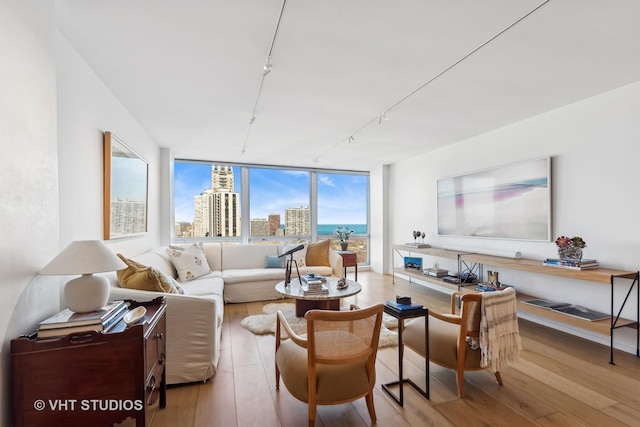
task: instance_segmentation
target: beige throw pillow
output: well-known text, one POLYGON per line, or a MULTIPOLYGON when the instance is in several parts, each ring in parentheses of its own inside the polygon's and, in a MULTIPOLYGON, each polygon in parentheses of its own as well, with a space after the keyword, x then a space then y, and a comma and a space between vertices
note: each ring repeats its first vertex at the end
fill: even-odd
POLYGON ((152 267, 141 264, 125 257, 121 254, 116 254, 120 259, 127 264, 127 268, 117 271, 117 277, 122 287, 125 288, 168 293, 179 293, 183 295, 184 291, 180 285, 175 279, 152 267))
POLYGON ((327 239, 320 242, 314 243, 310 243, 307 245, 306 258, 306 266, 330 266, 329 257, 329 251, 331 240, 327 239))
POLYGON ((170 248, 167 249, 169 255, 178 273, 180 280, 184 282, 189 281, 210 273, 210 268, 205 256, 201 248, 198 244, 193 244, 181 250, 170 248))

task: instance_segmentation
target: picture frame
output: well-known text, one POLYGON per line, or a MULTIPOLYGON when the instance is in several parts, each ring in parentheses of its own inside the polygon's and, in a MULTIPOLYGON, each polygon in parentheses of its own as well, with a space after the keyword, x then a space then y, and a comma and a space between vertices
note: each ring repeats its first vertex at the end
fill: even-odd
POLYGON ((544 157, 495 167, 462 175, 439 179, 437 185, 438 236, 475 237, 539 241, 551 241, 551 157, 544 157))
POLYGON ((422 271, 422 261, 423 261, 421 257, 413 257, 405 256, 404 259, 404 269, 422 271))
POLYGON ((148 198, 148 163, 111 132, 107 131, 104 134, 104 150, 103 167, 104 173, 103 222, 104 240, 115 239, 140 235, 147 232, 148 198))

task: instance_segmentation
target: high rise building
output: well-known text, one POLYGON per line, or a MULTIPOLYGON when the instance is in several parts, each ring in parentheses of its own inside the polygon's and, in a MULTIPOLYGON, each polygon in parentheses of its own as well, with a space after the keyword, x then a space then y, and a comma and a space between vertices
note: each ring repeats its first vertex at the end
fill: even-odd
POLYGON ((269 221, 264 218, 255 218, 251 220, 250 227, 250 236, 264 236, 268 235, 269 231, 269 221))
POLYGON ((280 214, 273 213, 269 215, 268 220, 268 235, 273 236, 278 235, 279 230, 280 232, 280 227, 281 223, 280 214))
POLYGON ((195 237, 216 236, 241 236, 240 200, 239 193, 234 192, 234 174, 231 166, 221 165, 212 165, 211 180, 212 189, 207 189, 199 195, 194 196, 194 203, 195 211, 193 227, 193 233, 195 237))
POLYGON ((309 207, 302 207, 298 208, 285 208, 285 235, 291 236, 302 235, 310 235, 310 212, 309 207))

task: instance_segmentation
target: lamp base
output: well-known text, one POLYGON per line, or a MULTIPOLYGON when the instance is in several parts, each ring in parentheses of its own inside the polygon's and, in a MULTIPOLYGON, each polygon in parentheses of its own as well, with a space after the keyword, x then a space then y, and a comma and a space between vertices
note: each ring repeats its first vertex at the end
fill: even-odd
POLYGON ((79 313, 83 313, 95 311, 100 309, 107 303, 110 293, 110 287, 108 279, 103 276, 98 276, 91 274, 85 274, 68 282, 64 289, 64 293, 67 304, 70 310, 79 313))

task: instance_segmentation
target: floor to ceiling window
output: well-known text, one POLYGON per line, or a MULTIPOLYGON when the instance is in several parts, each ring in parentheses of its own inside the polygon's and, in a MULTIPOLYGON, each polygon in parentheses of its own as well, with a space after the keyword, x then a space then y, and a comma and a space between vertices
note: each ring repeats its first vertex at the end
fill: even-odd
POLYGON ((244 165, 184 160, 176 160, 174 164, 174 197, 175 241, 197 241, 206 240, 242 243, 265 243, 297 240, 314 241, 330 238, 335 249, 341 249, 335 231, 340 227, 351 231, 348 243, 348 250, 358 253, 358 263, 368 264, 369 238, 368 222, 369 214, 369 174, 362 172, 331 171, 301 168, 244 165))

